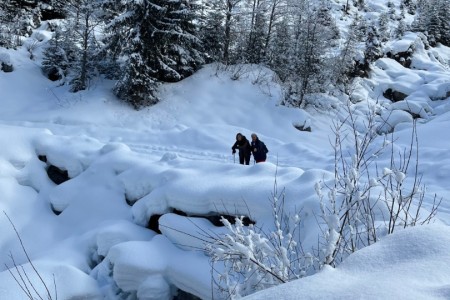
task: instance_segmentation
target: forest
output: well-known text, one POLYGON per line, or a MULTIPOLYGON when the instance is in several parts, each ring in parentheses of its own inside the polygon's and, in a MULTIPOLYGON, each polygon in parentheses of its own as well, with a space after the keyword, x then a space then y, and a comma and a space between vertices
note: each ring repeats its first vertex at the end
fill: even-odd
MULTIPOLYGON (((450 6, 448 0, 401 0, 400 11, 389 0, 387 4, 390 9, 374 20, 368 20, 362 16, 369 12, 364 0, 343 1, 325 0, 143 0, 122 1, 118 0, 4 0, 0 5, 0 47, 16 48, 22 45, 24 37, 28 36, 44 21, 48 21, 48 28, 54 33, 45 52, 41 67, 48 78, 70 86, 72 93, 88 89, 92 77, 101 76, 118 81, 113 89, 116 96, 137 109, 156 103, 160 100, 157 93, 158 86, 165 82, 177 82, 190 75, 207 63, 219 62, 226 66, 240 64, 253 64, 264 65, 275 71, 285 90, 283 104, 301 107, 308 103, 308 95, 316 93, 349 93, 353 77, 368 77, 371 63, 384 55, 381 49, 385 42, 400 37, 407 31, 420 32, 425 36, 427 46, 450 45, 450 6), (336 26, 337 16, 349 24, 345 29, 336 26), (413 22, 405 22, 406 16, 413 16, 413 22)), ((28 43, 27 48, 32 59, 33 52, 45 37, 36 36, 34 42, 28 43)))

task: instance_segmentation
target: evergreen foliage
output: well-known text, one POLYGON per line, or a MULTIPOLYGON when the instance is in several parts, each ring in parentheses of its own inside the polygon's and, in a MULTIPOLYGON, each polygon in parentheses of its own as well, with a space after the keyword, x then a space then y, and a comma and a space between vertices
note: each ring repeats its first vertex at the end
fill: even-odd
POLYGON ((419 13, 416 18, 413 24, 413 30, 424 33, 428 37, 428 41, 431 46, 435 46, 439 43, 450 47, 450 0, 432 0, 427 2, 423 1, 418 2, 419 13))
POLYGON ((73 59, 71 62, 72 77, 70 83, 72 92, 75 92, 87 89, 90 79, 94 73, 95 69, 94 58, 97 52, 97 46, 95 34, 95 30, 99 21, 97 16, 99 7, 97 2, 88 0, 78 0, 73 3, 67 13, 72 15, 72 21, 68 35, 76 46, 72 48, 73 50, 73 59))
POLYGON ((223 57, 224 53, 225 30, 223 22, 225 16, 222 10, 220 1, 212 1, 204 5, 206 6, 202 8, 202 13, 200 16, 201 25, 200 28, 200 37, 203 46, 205 58, 207 62, 214 62, 221 61, 223 57))
POLYGON ((343 46, 340 53, 336 58, 336 62, 333 66, 333 72, 335 80, 335 84, 342 90, 347 93, 349 92, 349 87, 351 83, 351 79, 361 74, 356 74, 356 65, 359 60, 357 48, 359 41, 360 43, 361 34, 359 31, 360 27, 359 26, 360 18, 356 16, 349 27, 348 33, 343 46))
POLYGON ((63 47, 63 34, 61 28, 57 28, 52 38, 49 42, 49 46, 45 50, 43 54, 44 56, 42 63, 42 67, 43 71, 47 76, 50 79, 54 81, 58 80, 62 80, 66 77, 69 65, 68 56, 67 58, 66 52, 63 47))
POLYGON ((416 3, 412 0, 402 0, 401 5, 405 7, 406 7, 407 13, 411 15, 415 15, 416 11, 416 3))
POLYGON ((31 35, 33 29, 39 25, 40 21, 40 16, 39 11, 36 7, 36 3, 34 1, 12 0, 2 0, 0 3, 0 47, 11 48, 16 48, 22 45, 22 38, 23 36, 27 37, 31 35))
POLYGON ((289 66, 287 66, 289 74, 285 82, 287 90, 286 99, 290 105, 301 107, 307 104, 304 100, 308 94, 313 93, 324 92, 324 87, 330 83, 330 69, 327 65, 327 57, 329 49, 331 48, 333 39, 337 37, 326 16, 325 10, 315 10, 310 7, 308 2, 305 7, 301 10, 294 23, 294 29, 291 35, 291 45, 289 53, 289 66))
POLYGON ((156 0, 152 2, 148 0, 141 1, 131 1, 119 6, 121 13, 114 17, 109 26, 110 35, 116 36, 107 45, 107 50, 121 60, 124 70, 114 90, 117 96, 137 108, 158 102, 156 88, 159 82, 173 82, 178 81, 192 74, 203 62, 203 56, 200 50, 200 41, 196 36, 196 28, 193 22, 194 15, 193 10, 185 0, 156 0))
POLYGON ((288 77, 290 73, 289 63, 290 63, 290 53, 291 46, 290 42, 291 38, 290 33, 289 26, 286 20, 283 20, 275 25, 276 30, 272 41, 272 45, 270 46, 268 56, 269 64, 273 70, 277 73, 282 82, 285 82, 288 77))
POLYGON ((265 26, 266 22, 264 14, 260 10, 255 14, 254 23, 249 36, 247 50, 245 51, 248 63, 260 63, 264 61, 265 40, 266 34, 265 30, 265 26))
POLYGON ((379 26, 378 26, 380 38, 382 42, 384 42, 388 41, 390 36, 389 27, 389 14, 387 13, 383 13, 380 15, 379 22, 379 26))
POLYGON ((381 49, 381 45, 377 28, 376 28, 375 24, 370 25, 367 32, 366 47, 364 55, 366 63, 370 63, 383 56, 383 53, 381 49))
POLYGON ((100 75, 117 81, 114 91, 119 98, 137 108, 158 103, 158 85, 162 82, 176 82, 194 73, 203 63, 220 62, 226 65, 246 63, 266 65, 276 72, 285 89, 286 103, 295 106, 303 106, 308 95, 328 91, 331 84, 342 91, 347 91, 354 77, 368 75, 370 64, 382 56, 381 45, 394 37, 399 38, 408 30, 422 32, 427 39, 426 45, 435 46, 439 44, 450 45, 450 0, 403 0, 398 3, 393 1, 386 1, 387 10, 368 23, 360 11, 367 10, 366 1, 360 0, 347 1, 343 11, 344 18, 354 18, 348 29, 340 31, 335 22, 336 16, 330 12, 336 5, 332 0, 212 0, 207 2, 198 0, 43 0, 5 0, 0 3, 0 47, 17 48, 39 23, 41 19, 64 18, 49 23, 49 29, 53 30, 60 25, 44 52, 42 68, 47 77, 69 84, 72 92, 88 89, 92 78, 100 75), (407 14, 416 16, 412 26, 408 23, 410 19, 407 14))

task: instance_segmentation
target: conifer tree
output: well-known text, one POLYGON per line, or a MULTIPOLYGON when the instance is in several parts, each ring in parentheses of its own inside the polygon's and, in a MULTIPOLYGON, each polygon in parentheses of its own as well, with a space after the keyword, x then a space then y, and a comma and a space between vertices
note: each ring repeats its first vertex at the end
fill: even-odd
POLYGON ((438 17, 441 21, 440 33, 440 37, 439 42, 444 45, 450 47, 450 0, 440 0, 439 3, 439 10, 438 17))
POLYGON ((381 13, 379 19, 379 33, 381 41, 384 42, 388 41, 390 33, 389 32, 390 27, 389 24, 389 20, 390 18, 388 13, 381 13))
MULTIPOLYGON (((233 39, 233 34, 232 30, 235 17, 235 11, 239 5, 242 0, 223 0, 225 3, 224 7, 225 13, 225 33, 224 31, 225 37, 224 44, 223 57, 222 61, 226 64, 231 63, 232 52, 231 54, 232 49, 233 39)), ((235 47, 238 48, 240 47, 235 47)))
POLYGON ((266 26, 266 22, 264 14, 261 10, 257 10, 259 11, 255 14, 254 27, 251 31, 249 36, 247 48, 246 53, 247 62, 252 63, 261 63, 263 60, 265 54, 264 53, 266 37, 265 26, 266 26))
POLYGON ((374 61, 379 58, 383 55, 381 48, 381 44, 379 40, 379 36, 378 31, 376 27, 373 23, 368 27, 366 43, 365 44, 365 54, 364 52, 365 63, 368 64, 374 61))
POLYGON ((200 42, 196 35, 196 30, 193 20, 194 12, 185 0, 141 0, 122 3, 120 7, 121 12, 111 22, 109 28, 110 34, 117 36, 108 43, 107 48, 119 58, 125 58, 122 64, 124 70, 114 89, 116 96, 138 108, 158 102, 156 88, 159 82, 174 82, 182 79, 192 74, 203 62, 203 55, 200 50, 200 42))
POLYGON ((327 39, 330 41, 338 39, 340 34, 338 28, 330 11, 331 9, 329 5, 325 2, 322 2, 318 9, 317 16, 317 21, 319 24, 324 30, 322 33, 326 35, 325 39, 327 39))
POLYGON ((417 14, 411 29, 424 33, 428 37, 428 41, 431 46, 435 46, 439 43, 450 47, 450 0, 433 0, 429 1, 424 1, 418 2, 419 13, 417 14))
POLYGON ((327 80, 325 64, 324 56, 330 45, 328 38, 330 37, 329 29, 320 24, 319 19, 319 14, 314 10, 307 8, 297 17, 296 32, 294 32, 294 47, 291 53, 291 69, 289 78, 288 91, 289 101, 291 105, 301 107, 305 105, 305 96, 310 93, 317 92, 323 92, 322 88, 327 80))
POLYGON ((202 42, 205 58, 209 62, 217 62, 222 60, 224 52, 225 30, 223 22, 225 16, 223 11, 221 8, 221 0, 215 0, 205 4, 205 5, 202 9, 202 13, 200 17, 201 23, 200 34, 200 38, 202 42))
POLYGON ((93 76, 95 67, 94 60, 97 50, 97 45, 95 35, 95 30, 100 21, 97 16, 99 7, 98 3, 96 1, 86 0, 75 0, 69 7, 68 14, 71 19, 70 25, 68 32, 71 37, 76 44, 73 48, 73 59, 71 62, 71 79, 70 83, 72 92, 75 92, 87 89, 89 79, 93 76))
POLYGON ((32 2, 17 0, 2 0, 0 3, 0 46, 7 48, 15 48, 22 45, 22 38, 31 35, 32 29, 38 26, 40 21, 38 12, 35 8, 36 4, 33 0, 32 2))
POLYGON ((415 3, 414 0, 402 0, 402 3, 401 3, 406 9, 407 13, 411 15, 415 15, 416 11, 416 7, 417 8, 415 3))
POLYGON ((388 1, 387 3, 388 11, 388 15, 391 20, 395 20, 396 18, 396 12, 395 5, 392 1, 388 1))
POLYGON ((69 63, 65 50, 63 48, 63 34, 61 28, 57 27, 52 38, 49 42, 49 46, 45 50, 43 54, 42 68, 44 73, 46 74, 48 78, 54 81, 59 80, 63 81, 67 74, 69 63))
POLYGON ((401 19, 398 24, 397 28, 395 30, 395 37, 397 38, 401 38, 404 34, 406 30, 406 25, 404 20, 402 19, 401 19))
POLYGON ((276 30, 270 47, 268 49, 268 58, 269 66, 275 71, 282 82, 286 81, 290 73, 291 61, 290 57, 291 55, 290 51, 292 50, 291 43, 291 34, 289 29, 289 25, 286 19, 283 19, 275 25, 276 30))
POLYGON ((368 25, 366 19, 361 17, 361 15, 360 14, 356 14, 352 23, 350 26, 354 26, 355 28, 355 30, 354 31, 359 42, 360 41, 365 41, 367 34, 368 29, 368 25))
POLYGON ((350 25, 345 42, 339 54, 336 58, 336 62, 332 65, 333 71, 334 84, 338 86, 342 90, 347 93, 349 92, 349 88, 353 77, 360 75, 355 73, 356 72, 355 68, 357 64, 358 59, 358 55, 357 46, 360 41, 360 36, 358 23, 360 18, 356 17, 350 25))
POLYGON ((115 94, 121 99, 132 105, 136 109, 155 104, 159 101, 156 94, 156 90, 159 82, 154 78, 154 70, 147 64, 145 59, 141 56, 140 52, 137 48, 136 51, 131 54, 126 66, 126 68, 121 78, 117 83, 114 89, 115 94))

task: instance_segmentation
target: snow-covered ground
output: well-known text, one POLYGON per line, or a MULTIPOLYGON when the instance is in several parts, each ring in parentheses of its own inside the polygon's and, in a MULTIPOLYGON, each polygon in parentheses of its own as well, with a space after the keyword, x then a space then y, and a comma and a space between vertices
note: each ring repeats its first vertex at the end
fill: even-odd
MULTIPOLYGON (((137 112, 119 102, 111 93, 112 81, 96 79, 89 91, 74 94, 44 78, 36 61, 31 61, 23 48, 17 51, 0 49, 0 53, 7 53, 16 70, 11 73, 0 72, 0 209, 10 217, 20 235, 28 255, 52 294, 57 290, 59 299, 169 299, 180 289, 204 299, 212 298, 211 267, 208 257, 197 249, 203 247, 200 230, 215 233, 223 232, 224 228, 215 226, 204 217, 223 214, 248 216, 260 226, 270 226, 272 215, 270 199, 276 177, 278 188, 286 188, 286 209, 304 209, 304 247, 310 247, 317 243, 318 230, 313 212, 319 205, 314 186, 316 182, 332 177, 334 154, 329 141, 333 138, 332 123, 343 114, 339 108, 345 99, 326 98, 330 107, 338 107, 327 112, 289 108, 278 105, 282 92, 271 71, 248 65, 239 80, 230 80, 230 71, 215 65, 206 66, 194 75, 178 83, 164 85, 161 90, 162 103, 137 112), (249 166, 239 165, 230 152, 238 131, 248 138, 253 131, 269 147, 268 162, 249 166), (48 177, 46 171, 49 164, 67 170, 70 180, 56 186, 48 177), (148 228, 152 216, 159 216, 161 235, 148 228), (297 130, 294 125, 311 124, 311 132, 297 130), (40 161, 38 156, 46 156, 47 162, 40 161)), ((413 115, 418 115, 419 171, 430 195, 436 194, 444 198, 437 216, 439 224, 402 231, 352 255, 338 269, 326 269, 315 275, 253 295, 250 299, 347 298, 450 298, 449 254, 450 194, 447 181, 450 176, 450 93, 450 49, 443 47, 426 50, 419 36, 410 33, 401 41, 389 43, 384 52, 403 52, 413 46, 412 67, 407 69, 393 59, 383 58, 376 62, 371 77, 358 82, 353 98, 362 101, 352 106, 362 112, 378 101, 379 122, 387 121, 383 130, 388 132, 395 128, 396 148, 409 147, 413 115), (408 96, 395 104, 381 96, 389 87, 408 96)), ((36 289, 44 296, 45 290, 24 254, 20 242, 6 216, 2 214, 0 220, 0 299, 27 299, 9 271, 13 264, 10 253, 17 265, 23 265, 36 289)), ((380 157, 380 164, 388 164, 387 158, 380 157)), ((425 208, 431 205, 430 198, 426 198, 425 208)))
POLYGON ((396 233, 369 247, 360 250, 349 257, 337 268, 325 268, 315 275, 251 295, 247 299, 361 299, 448 299, 450 294, 448 270, 450 266, 450 257, 448 249, 450 243, 448 226, 429 225, 410 229, 396 233))

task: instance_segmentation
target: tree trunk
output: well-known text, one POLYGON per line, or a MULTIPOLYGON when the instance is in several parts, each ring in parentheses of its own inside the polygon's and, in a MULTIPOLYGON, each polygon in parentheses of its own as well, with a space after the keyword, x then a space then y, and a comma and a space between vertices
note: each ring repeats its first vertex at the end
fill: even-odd
POLYGON ((83 33, 83 50, 81 63, 80 78, 80 90, 85 90, 87 86, 88 59, 89 35, 89 22, 90 14, 86 12, 85 19, 85 27, 83 33))
POLYGON ((275 19, 275 15, 277 6, 279 2, 277 1, 279 0, 273 0, 268 26, 268 30, 265 41, 265 45, 264 56, 266 55, 270 40, 272 32, 273 26, 275 19))
POLYGON ((232 15, 231 14, 233 7, 233 3, 229 0, 227 2, 226 22, 225 23, 225 39, 224 46, 223 59, 225 64, 229 64, 229 51, 231 36, 231 19, 232 15))

